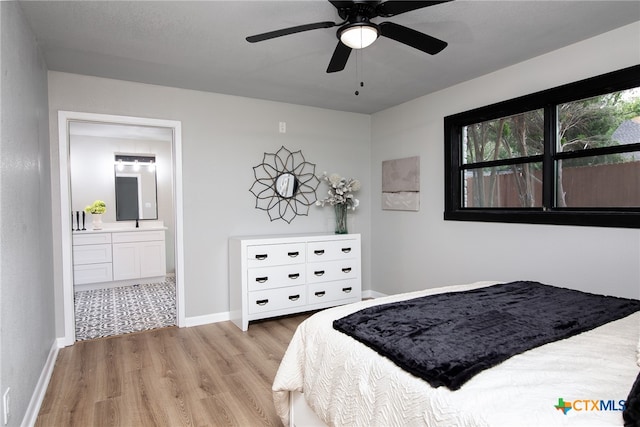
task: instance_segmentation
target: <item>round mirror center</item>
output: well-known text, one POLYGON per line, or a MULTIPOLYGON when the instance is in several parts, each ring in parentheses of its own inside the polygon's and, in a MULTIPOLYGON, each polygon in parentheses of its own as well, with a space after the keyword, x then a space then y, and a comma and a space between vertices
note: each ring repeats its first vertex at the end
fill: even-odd
POLYGON ((298 188, 298 181, 294 174, 288 173, 283 173, 277 177, 275 184, 276 188, 276 191, 280 197, 287 198, 293 197, 296 193, 298 188))

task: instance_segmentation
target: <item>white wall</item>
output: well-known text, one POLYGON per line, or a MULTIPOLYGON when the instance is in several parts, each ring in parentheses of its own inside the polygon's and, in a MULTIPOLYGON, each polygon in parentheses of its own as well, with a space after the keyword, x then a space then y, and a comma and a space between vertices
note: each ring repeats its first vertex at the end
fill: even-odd
MULTIPOLYGON (((371 185, 366 178, 370 176, 370 116, 217 94, 55 72, 49 72, 49 97, 52 164, 58 165, 57 110, 63 110, 177 120, 182 122, 184 222, 185 290, 186 318, 228 312, 228 273, 227 240, 232 235, 264 235, 315 232, 333 232, 333 213, 331 209, 311 206, 309 216, 299 216, 289 224, 283 221, 270 222, 267 212, 255 209, 255 197, 248 191, 254 182, 253 167, 261 163, 265 152, 275 153, 282 145, 292 151, 301 150, 307 161, 316 163, 316 173, 335 172, 363 179, 363 188, 359 194, 363 206, 351 214, 350 232, 362 232, 364 287, 368 287, 369 256, 370 204, 371 185), (287 133, 279 133, 279 121, 286 122, 287 133)), ((56 326, 59 334, 63 333, 61 272, 56 271, 56 326)), ((59 217, 60 208, 59 195, 53 192, 53 213, 59 217)), ((59 180, 59 173, 55 169, 51 175, 55 185, 59 180)), ((319 197, 327 191, 322 183, 318 193, 319 197)), ((61 263, 59 250, 55 255, 54 262, 61 263)), ((54 235, 57 242, 61 237, 54 235)))
POLYGON ((536 280, 561 286, 634 298, 640 297, 640 230, 634 229, 600 228, 443 221, 444 201, 444 151, 443 118, 449 115, 634 65, 640 64, 640 23, 636 23, 602 35, 389 109, 372 116, 372 231, 372 289, 387 294, 482 280, 536 280), (381 161, 415 155, 421 156, 421 208, 419 212, 382 211, 380 207, 381 175, 381 161))
POLYGON ((53 293, 52 231, 49 156, 46 67, 33 36, 17 2, 0 2, 1 53, 0 91, 2 101, 0 117, 1 131, 0 160, 0 320, 1 329, 0 362, 0 393, 10 388, 10 426, 16 426, 21 424, 48 355, 55 343, 53 293))

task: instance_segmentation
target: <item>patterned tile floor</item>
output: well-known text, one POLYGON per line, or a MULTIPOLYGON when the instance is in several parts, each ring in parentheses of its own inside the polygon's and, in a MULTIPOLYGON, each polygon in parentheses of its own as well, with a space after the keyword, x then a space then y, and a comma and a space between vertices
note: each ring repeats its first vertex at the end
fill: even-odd
POLYGON ((176 325, 175 280, 169 276, 164 282, 152 284, 139 284, 123 287, 75 292, 76 341, 79 341, 176 325))

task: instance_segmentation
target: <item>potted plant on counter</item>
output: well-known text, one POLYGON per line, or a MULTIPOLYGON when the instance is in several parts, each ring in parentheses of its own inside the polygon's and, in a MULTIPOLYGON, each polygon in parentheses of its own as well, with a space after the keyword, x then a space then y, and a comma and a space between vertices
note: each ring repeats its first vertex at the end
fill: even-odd
POLYGON ((85 207, 84 212, 92 214, 92 224, 94 230, 98 230, 102 229, 102 216, 106 211, 106 203, 101 200, 95 200, 92 204, 85 207))

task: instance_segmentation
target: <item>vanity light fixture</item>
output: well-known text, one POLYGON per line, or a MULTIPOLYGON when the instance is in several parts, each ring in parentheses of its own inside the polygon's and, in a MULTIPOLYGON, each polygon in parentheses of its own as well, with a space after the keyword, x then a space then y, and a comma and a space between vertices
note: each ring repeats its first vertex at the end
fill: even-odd
POLYGON ((361 49, 369 46, 379 37, 379 31, 376 25, 367 21, 345 25, 339 29, 339 37, 341 42, 352 49, 361 49))
POLYGON ((138 172, 142 166, 146 166, 150 172, 154 172, 156 168, 155 163, 156 159, 154 155, 134 155, 116 154, 114 163, 118 171, 121 172, 125 170, 125 166, 130 166, 133 168, 129 169, 138 172))

